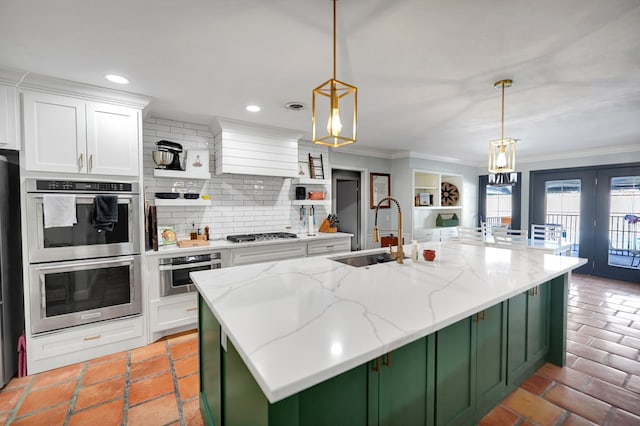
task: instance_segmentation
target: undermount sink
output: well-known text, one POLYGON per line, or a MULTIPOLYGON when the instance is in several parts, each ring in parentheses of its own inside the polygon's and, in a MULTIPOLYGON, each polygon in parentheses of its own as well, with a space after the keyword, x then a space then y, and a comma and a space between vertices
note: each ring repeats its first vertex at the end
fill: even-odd
MULTIPOLYGON (((384 263, 394 261, 388 252, 384 252, 380 253, 372 253, 360 255, 337 258, 330 258, 332 260, 352 266, 356 267, 360 267, 372 265, 379 263, 384 263)), ((405 259, 408 257, 404 257, 405 259)))

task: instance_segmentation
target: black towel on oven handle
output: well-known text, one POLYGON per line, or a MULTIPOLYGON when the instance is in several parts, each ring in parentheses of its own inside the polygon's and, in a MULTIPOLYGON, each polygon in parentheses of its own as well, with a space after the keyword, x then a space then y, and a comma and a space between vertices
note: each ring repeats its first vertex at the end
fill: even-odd
POLYGON ((91 223, 99 232, 103 230, 112 231, 114 226, 118 221, 118 197, 113 195, 96 195, 94 198, 93 207, 91 213, 91 223))

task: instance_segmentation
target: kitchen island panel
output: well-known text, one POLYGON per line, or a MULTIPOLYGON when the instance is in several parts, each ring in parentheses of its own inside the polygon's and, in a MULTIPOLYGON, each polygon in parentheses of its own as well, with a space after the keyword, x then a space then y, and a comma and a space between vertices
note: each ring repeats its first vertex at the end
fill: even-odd
MULTIPOLYGON (((551 318, 566 316, 566 305, 554 304, 558 312, 552 313, 547 302, 551 286, 557 284, 560 292, 566 291, 568 279, 567 273, 542 285, 537 289, 522 293, 419 339, 271 404, 231 339, 227 339, 205 300, 200 296, 201 356, 201 410, 207 423, 218 425, 327 425, 331 424, 370 425, 398 424, 453 425, 473 424, 528 377, 548 357, 549 349, 558 343, 548 341, 551 318), (506 374, 507 358, 516 374, 510 374, 508 384, 506 374), (519 334, 525 337, 518 341, 519 334)), ((309 358, 317 348, 310 348, 298 341, 297 351, 301 360, 309 358)), ((566 340, 566 334, 557 329, 555 338, 566 340)), ((339 345, 332 348, 337 355, 341 349, 339 345)))

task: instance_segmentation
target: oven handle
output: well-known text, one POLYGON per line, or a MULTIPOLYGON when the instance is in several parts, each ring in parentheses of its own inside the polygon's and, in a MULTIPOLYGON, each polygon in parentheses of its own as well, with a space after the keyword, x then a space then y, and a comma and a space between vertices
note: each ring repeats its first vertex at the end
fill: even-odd
POLYGON ((136 260, 132 257, 119 257, 116 259, 109 260, 107 259, 101 259, 94 261, 81 261, 65 263, 62 265, 60 264, 47 266, 43 265, 34 267, 36 271, 41 271, 64 269, 71 267, 75 267, 80 266, 80 267, 89 266, 96 266, 118 264, 124 265, 127 264, 131 264, 136 260))
POLYGON ((210 261, 204 262, 190 263, 178 265, 174 265, 168 264, 159 266, 159 271, 171 271, 191 268, 203 266, 209 266, 220 265, 221 261, 218 259, 213 259, 210 261))
POLYGON ((44 317, 46 310, 46 297, 45 280, 43 275, 40 275, 41 291, 41 304, 40 309, 41 307, 42 316, 40 317, 44 317))
MULTIPOLYGON (((122 195, 118 194, 118 202, 122 204, 128 204, 132 203, 133 195, 122 195)), ((94 197, 96 196, 81 194, 76 194, 76 199, 79 200, 87 200, 91 202, 93 202, 94 197)), ((34 199, 42 199, 44 194, 37 193, 39 194, 34 194, 32 195, 34 199)))

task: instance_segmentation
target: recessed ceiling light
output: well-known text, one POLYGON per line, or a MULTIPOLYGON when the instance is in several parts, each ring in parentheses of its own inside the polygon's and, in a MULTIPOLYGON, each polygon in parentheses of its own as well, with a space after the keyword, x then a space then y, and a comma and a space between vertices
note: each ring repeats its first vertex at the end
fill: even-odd
POLYGON ((247 111, 252 112, 258 112, 262 109, 259 106, 255 105, 248 105, 246 108, 247 111))
POLYGON ((105 75, 105 78, 110 81, 119 84, 128 84, 129 80, 126 78, 118 75, 112 74, 107 74, 109 75, 105 75))

